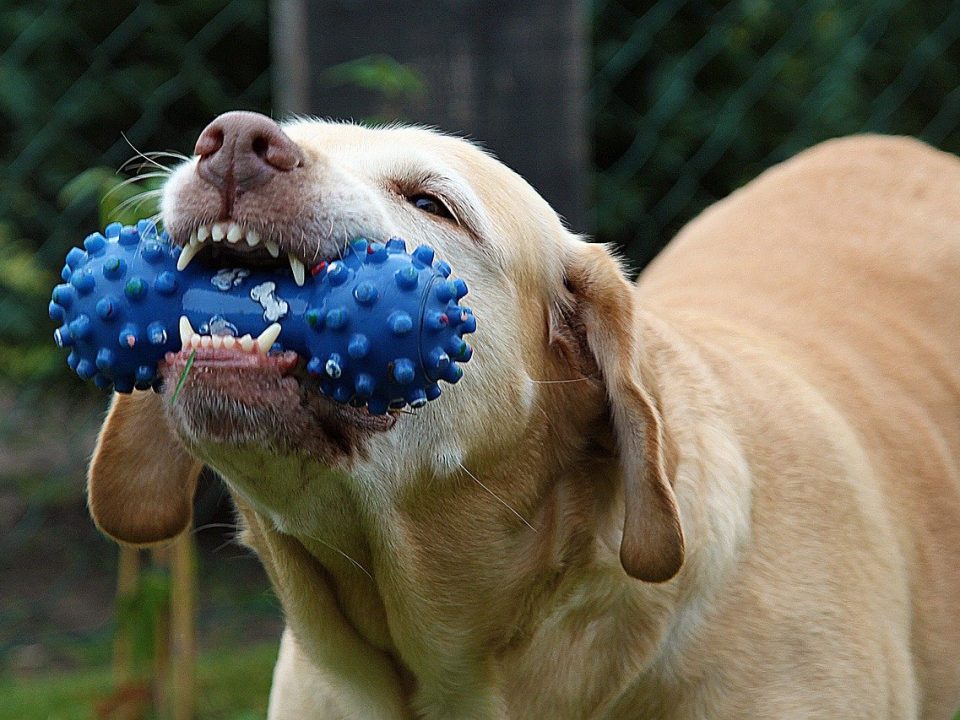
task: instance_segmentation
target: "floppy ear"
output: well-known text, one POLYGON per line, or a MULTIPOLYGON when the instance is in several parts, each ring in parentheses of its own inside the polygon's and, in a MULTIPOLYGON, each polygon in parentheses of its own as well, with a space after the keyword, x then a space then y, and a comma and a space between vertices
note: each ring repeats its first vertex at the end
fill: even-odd
POLYGON ((578 243, 572 260, 566 266, 566 283, 573 296, 571 309, 577 316, 578 332, 584 333, 587 345, 605 384, 623 477, 625 517, 620 553, 621 565, 631 577, 650 582, 663 582, 673 578, 684 562, 685 543, 677 502, 665 469, 662 422, 658 412, 641 381, 640 337, 637 328, 634 290, 618 263, 602 245, 578 243))
POLYGON ((148 545, 172 539, 191 525, 193 498, 202 463, 190 456, 168 425, 162 406, 162 397, 150 391, 130 394, 115 394, 110 410, 101 430, 88 473, 88 503, 91 514, 99 529, 121 543, 136 545, 148 545))

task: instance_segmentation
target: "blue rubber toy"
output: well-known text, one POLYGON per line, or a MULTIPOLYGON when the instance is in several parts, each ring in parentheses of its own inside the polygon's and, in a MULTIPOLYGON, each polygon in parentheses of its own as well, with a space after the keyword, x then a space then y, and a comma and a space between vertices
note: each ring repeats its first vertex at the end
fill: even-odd
POLYGON ((92 379, 99 387, 120 392, 159 387, 158 364, 168 352, 181 350, 181 337, 205 336, 202 347, 219 346, 256 352, 254 337, 270 345, 270 351, 292 350, 307 360, 306 371, 318 378, 321 392, 337 401, 366 407, 374 415, 406 406, 419 407, 441 395, 439 381, 457 383, 473 350, 462 337, 477 328, 472 310, 458 305, 468 288, 462 279, 449 280, 450 266, 424 244, 408 254, 403 240, 394 238, 385 243, 353 240, 342 259, 314 267, 300 288, 289 269, 211 268, 195 261, 179 272, 175 267, 181 251, 149 221, 140 221, 136 227, 114 224, 85 238, 84 247, 70 249, 61 275, 65 283, 54 288, 48 313, 60 326, 54 333, 57 344, 71 349, 67 363, 82 379, 92 379), (181 328, 183 316, 189 323, 189 331, 181 328))

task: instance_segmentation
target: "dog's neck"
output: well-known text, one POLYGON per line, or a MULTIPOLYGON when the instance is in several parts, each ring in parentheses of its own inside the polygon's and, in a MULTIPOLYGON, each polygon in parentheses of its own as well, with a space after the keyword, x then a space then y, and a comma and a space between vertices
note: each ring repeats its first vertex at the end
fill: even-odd
MULTIPOLYGON (((249 494, 251 480, 232 481, 251 530, 247 538, 267 565, 278 560, 272 548, 280 534, 302 546, 334 593, 340 612, 372 649, 387 653, 414 681, 419 706, 434 708, 438 717, 470 705, 513 706, 515 697, 530 696, 531 678, 551 678, 541 697, 561 706, 563 696, 593 694, 596 707, 612 702, 622 691, 608 683, 630 676, 598 659, 589 671, 579 666, 562 672, 544 665, 564 644, 596 644, 594 657, 618 663, 629 657, 637 672, 671 664, 669 654, 683 652, 703 618, 703 599, 721 587, 736 558, 738 547, 748 533, 749 478, 739 448, 724 445, 723 399, 706 394, 705 366, 696 361, 697 352, 656 318, 644 317, 643 377, 665 421, 667 459, 687 538, 687 560, 677 578, 659 586, 630 579, 619 565, 618 552, 623 525, 623 505, 617 461, 595 430, 605 424, 601 387, 578 391, 580 429, 538 424, 515 443, 515 454, 483 463, 482 478, 468 471, 406 498, 400 494, 389 508, 377 514, 361 503, 349 478, 302 462, 282 469, 300 477, 311 503, 279 508, 249 494), (559 448, 546 463, 543 448, 559 448), (697 608, 687 604, 696 585, 697 608), (517 478, 523 478, 525 494, 516 492, 517 478)), ((283 600, 288 620, 302 644, 323 643, 323 631, 302 601, 283 600)), ((302 583, 303 578, 276 579, 276 569, 271 571, 275 584, 302 583)), ((228 479, 248 464, 222 469, 228 479)))

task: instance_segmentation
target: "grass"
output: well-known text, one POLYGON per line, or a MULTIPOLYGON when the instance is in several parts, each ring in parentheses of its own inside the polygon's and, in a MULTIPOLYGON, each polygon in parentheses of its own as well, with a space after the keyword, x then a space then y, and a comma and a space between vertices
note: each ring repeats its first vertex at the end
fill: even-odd
MULTIPOLYGON (((198 660, 196 700, 197 704, 196 720, 252 720, 265 717, 273 665, 277 654, 277 643, 271 642, 244 647, 205 652, 198 660)), ((59 673, 22 680, 0 679, 0 718, 14 720, 95 720, 95 708, 98 703, 111 696, 114 690, 109 667, 66 673, 59 673)))

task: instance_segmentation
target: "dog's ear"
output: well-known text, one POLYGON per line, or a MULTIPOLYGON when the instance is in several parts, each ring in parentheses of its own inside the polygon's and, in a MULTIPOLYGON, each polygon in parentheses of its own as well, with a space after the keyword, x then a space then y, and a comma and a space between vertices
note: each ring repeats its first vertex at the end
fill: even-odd
POLYGON ((203 463, 190 456, 168 425, 162 406, 162 398, 151 391, 116 394, 100 433, 88 474, 88 504, 92 517, 101 531, 122 543, 134 545, 150 545, 174 538, 191 525, 194 494, 203 463))
POLYGON ((561 302, 567 303, 567 314, 573 318, 574 332, 580 335, 580 344, 585 344, 604 382, 623 476, 625 519, 619 558, 625 571, 634 578, 650 582, 664 582, 676 575, 684 561, 685 543, 677 501, 665 470, 663 429, 660 416, 641 379, 641 360, 638 349, 643 339, 638 336, 633 288, 618 263, 602 245, 577 242, 565 269, 565 283, 570 295, 561 302))

